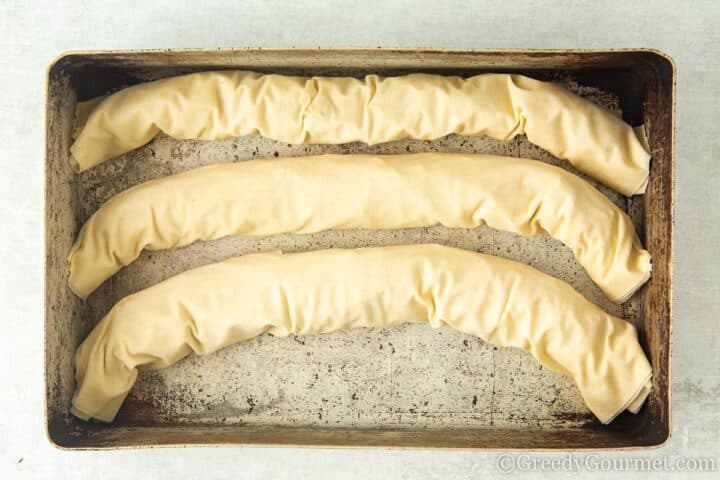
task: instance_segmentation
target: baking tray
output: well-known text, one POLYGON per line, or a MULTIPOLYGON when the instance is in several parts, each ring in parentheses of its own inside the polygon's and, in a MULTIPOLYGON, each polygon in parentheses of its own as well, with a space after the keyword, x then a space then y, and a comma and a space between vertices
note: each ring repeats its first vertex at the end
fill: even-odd
POLYGON ((87 52, 65 53, 50 65, 47 76, 45 352, 46 414, 49 441, 60 448, 106 448, 181 445, 266 445, 534 449, 640 448, 663 445, 670 432, 670 351, 673 167, 674 65, 666 55, 650 50, 577 51, 376 49, 223 49, 87 52), (506 143, 485 138, 449 136, 435 141, 402 141, 372 147, 358 143, 335 146, 291 145, 253 136, 214 142, 178 141, 162 135, 143 147, 77 176, 67 163, 72 119, 76 102, 147 80, 210 69, 247 69, 288 74, 361 76, 371 73, 393 75, 420 72, 469 76, 485 72, 514 72, 556 82, 619 114, 632 125, 645 124, 653 154, 647 195, 627 199, 588 179, 630 215, 653 258, 653 275, 647 286, 621 307, 609 303, 562 244, 546 235, 527 238, 483 227, 468 230, 439 227, 376 231, 350 230, 221 239, 172 250, 143 253, 140 259, 116 275, 83 303, 68 289, 65 258, 83 222, 110 196, 141 182, 210 163, 327 152, 363 152, 390 153, 431 151, 480 152, 528 157, 577 171, 521 138, 506 143), (541 367, 526 352, 496 347, 448 328, 434 330, 423 325, 407 325, 385 330, 362 329, 319 336, 277 338, 265 335, 204 357, 190 356, 171 368, 142 374, 113 424, 86 423, 67 414, 73 387, 73 351, 116 300, 189 268, 249 252, 279 249, 292 250, 434 242, 515 259, 563 279, 607 311, 633 322, 654 369, 653 391, 639 415, 622 414, 609 426, 600 425, 590 413, 570 380, 541 367))

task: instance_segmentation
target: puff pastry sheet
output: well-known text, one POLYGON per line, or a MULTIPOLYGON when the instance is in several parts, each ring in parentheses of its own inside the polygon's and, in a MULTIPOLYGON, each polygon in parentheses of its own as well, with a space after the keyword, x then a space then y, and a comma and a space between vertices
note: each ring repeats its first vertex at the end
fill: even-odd
POLYGON ((623 302, 649 278, 651 267, 650 254, 642 248, 629 217, 586 181, 561 169, 536 161, 500 156, 430 153, 403 155, 329 155, 252 161, 208 166, 144 183, 117 195, 100 208, 84 226, 69 256, 70 286, 79 295, 84 298, 118 270, 136 259, 143 249, 159 250, 229 235, 262 235, 286 232, 312 232, 334 228, 398 228, 436 225, 470 228, 484 224, 528 236, 545 231, 569 246, 591 277, 612 301, 623 302))
POLYGON ((406 322, 428 323, 435 328, 447 325, 492 343, 526 350, 545 366, 573 378, 590 410, 605 424, 628 407, 637 412, 650 389, 651 368, 639 344, 634 326, 607 314, 563 282, 517 262, 438 245, 413 245, 351 250, 333 249, 291 254, 263 253, 244 256, 191 270, 120 300, 93 330, 76 352, 76 389, 72 401, 72 410, 78 417, 112 421, 140 371, 167 367, 192 352, 202 355, 267 332, 281 337, 291 334, 316 334, 361 327, 382 328, 406 322))
POLYGON ((197 73, 140 84, 80 105, 77 112, 76 139, 71 148, 71 165, 81 171, 145 144, 162 131, 175 138, 210 140, 257 134, 280 141, 294 143, 337 144, 358 141, 374 144, 409 138, 431 140, 453 133, 464 135, 483 135, 507 141, 519 134, 526 134, 529 140, 560 158, 569 160, 576 168, 628 196, 645 192, 651 154, 631 127, 612 114, 554 84, 535 80, 521 75, 487 74, 466 78, 420 74, 383 78, 371 74, 363 79, 314 77, 305 78, 237 71, 197 73))

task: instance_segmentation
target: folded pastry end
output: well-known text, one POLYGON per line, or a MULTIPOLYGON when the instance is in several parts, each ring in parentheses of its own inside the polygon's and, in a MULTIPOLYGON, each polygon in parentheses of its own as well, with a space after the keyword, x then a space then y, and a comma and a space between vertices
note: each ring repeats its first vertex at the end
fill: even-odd
POLYGON ((66 260, 66 267, 68 274, 68 287, 74 295, 82 300, 86 300, 89 295, 93 290, 89 291, 80 287, 76 282, 73 266, 73 258, 77 249, 76 249, 74 245, 66 260))
POLYGON ((617 304, 622 304, 629 300, 643 285, 649 281, 652 273, 652 265, 651 258, 648 252, 644 250, 641 251, 644 253, 645 258, 643 261, 644 265, 637 271, 636 280, 623 294, 615 296, 609 291, 605 291, 605 292, 610 300, 617 304))
POLYGON ((79 410, 73 403, 70 408, 70 413, 76 417, 80 419, 85 421, 89 421, 92 417, 79 410))
POLYGON ((638 413, 648 396, 652 388, 652 375, 650 372, 643 380, 638 387, 632 394, 625 404, 622 405, 613 415, 606 419, 600 419, 602 424, 606 425, 610 423, 621 413, 626 410, 634 414, 638 413))
POLYGON ((78 173, 82 170, 80 170, 80 165, 77 159, 71 154, 69 160, 70 165, 73 171, 73 172, 78 173))
POLYGON ((644 125, 640 125, 632 128, 639 142, 647 154, 647 158, 645 161, 645 176, 642 182, 630 195, 641 195, 646 193, 649 180, 649 167, 651 158, 650 149, 645 127, 644 125))
POLYGON ((634 398, 628 405, 627 410, 634 414, 637 414, 649 395, 652 389, 652 383, 650 378, 648 380, 634 398))

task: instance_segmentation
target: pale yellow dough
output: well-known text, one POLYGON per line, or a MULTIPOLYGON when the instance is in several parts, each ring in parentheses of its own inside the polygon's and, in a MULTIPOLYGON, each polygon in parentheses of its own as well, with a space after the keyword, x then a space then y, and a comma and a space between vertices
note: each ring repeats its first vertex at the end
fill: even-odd
POLYGON ((434 328, 447 325, 497 345, 523 348, 549 369, 572 376, 590 410, 605 424, 625 409, 638 410, 650 390, 651 368, 638 342, 635 328, 629 323, 605 313, 565 283, 522 264, 495 257, 437 245, 414 245, 350 250, 334 249, 292 254, 270 253, 253 254, 190 270, 119 301, 76 351, 76 389, 72 401, 72 412, 80 417, 112 421, 140 371, 167 367, 192 352, 202 355, 267 332, 275 335, 316 334, 361 327, 386 327, 406 322, 428 323, 434 328))
POLYGON ((641 194, 645 191, 651 155, 631 127, 609 112, 555 85, 519 75, 487 74, 467 78, 419 74, 386 78, 370 75, 363 79, 314 77, 310 78, 269 75, 240 71, 198 73, 137 85, 79 106, 74 143, 71 148, 71 165, 81 171, 143 145, 161 132, 176 138, 210 140, 257 134, 284 142, 299 143, 336 144, 358 141, 374 144, 409 138, 431 140, 453 133, 464 135, 483 135, 506 141, 523 132, 529 140, 560 158, 569 160, 575 167, 625 195, 641 194))
POLYGON ((393 228, 438 225, 471 228, 487 223, 491 227, 531 236, 543 230, 568 245, 592 278, 613 302, 623 302, 649 278, 651 267, 650 254, 642 248, 629 217, 587 182, 557 167, 531 160, 485 155, 430 153, 403 155, 331 155, 253 161, 214 165, 147 182, 116 195, 98 210, 84 226, 69 256, 70 288, 84 298, 120 269, 135 260, 144 249, 159 250, 230 235, 262 235, 286 232, 313 232, 334 228, 393 228))

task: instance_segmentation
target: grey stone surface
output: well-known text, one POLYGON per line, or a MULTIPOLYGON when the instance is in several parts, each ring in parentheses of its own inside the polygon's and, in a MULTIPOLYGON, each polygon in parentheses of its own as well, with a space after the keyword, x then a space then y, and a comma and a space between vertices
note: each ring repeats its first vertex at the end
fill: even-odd
MULTIPOLYGON (((421 46, 467 48, 581 48, 654 47, 672 55, 677 63, 678 89, 676 148, 676 230, 673 353, 673 435, 667 446, 654 451, 603 454, 604 458, 706 456, 720 457, 720 399, 720 334, 716 325, 720 310, 720 273, 717 250, 720 238, 717 214, 720 142, 715 131, 720 103, 720 5, 716 1, 673 2, 669 1, 639 2, 520 2, 512 8, 505 2, 434 1, 398 2, 316 2, 274 1, 228 2, 179 0, 170 4, 150 1, 56 2, 29 0, 0 2, 0 127, 2 174, 0 178, 0 209, 5 227, 0 239, 0 303, 6 328, 1 376, 0 469, 3 478, 101 477, 106 478, 315 478, 476 478, 502 475, 496 468, 497 453, 427 451, 262 449, 176 449, 102 452, 63 452, 52 448, 43 436, 42 331, 42 258, 43 80, 45 67, 62 50, 76 49, 248 46, 421 46)), ((649 474, 640 472, 623 475, 628 478, 642 478, 649 474)), ((660 472, 657 478, 670 478, 670 472, 660 472)), ((530 472, 528 476, 541 477, 544 472, 530 472)))

